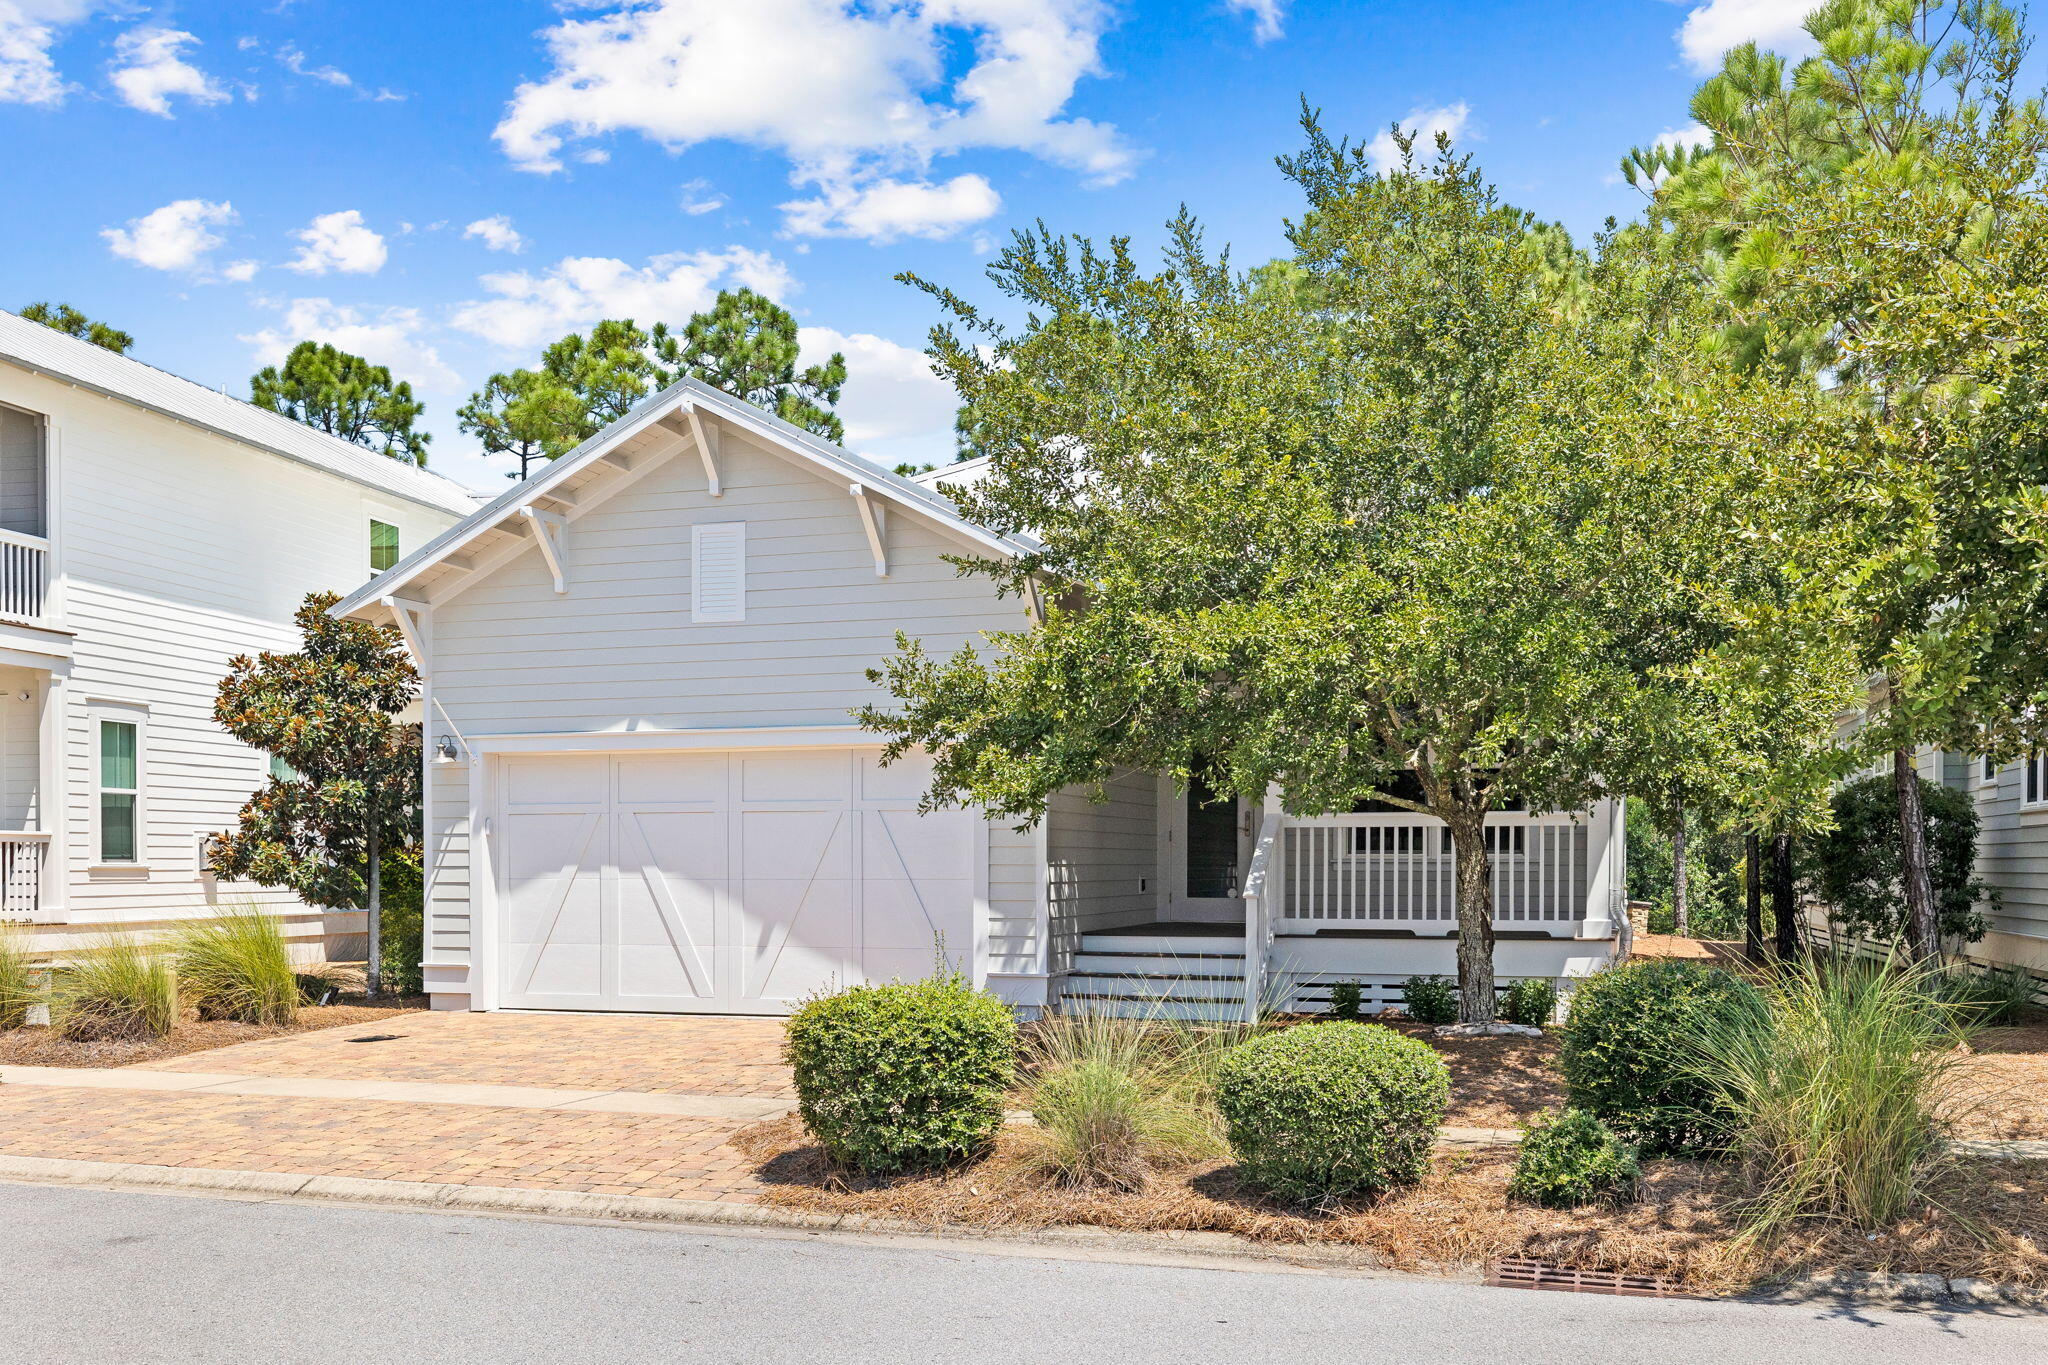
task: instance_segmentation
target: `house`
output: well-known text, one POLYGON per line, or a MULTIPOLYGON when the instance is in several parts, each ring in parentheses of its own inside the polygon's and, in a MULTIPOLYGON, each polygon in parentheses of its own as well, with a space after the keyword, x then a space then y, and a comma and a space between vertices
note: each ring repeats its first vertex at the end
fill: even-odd
POLYGON ((1960 945, 1960 956, 1982 965, 2017 966, 2048 983, 2048 753, 2038 752, 2019 762, 2001 764, 1976 756, 1924 748, 1917 754, 1917 769, 1924 782, 1939 782, 1972 795, 1979 820, 1975 873, 1999 894, 2000 902, 1994 914, 1986 907, 1989 929, 1977 943, 1960 945))
POLYGON ((255 900, 284 913, 297 953, 319 957, 323 936, 361 928, 361 914, 324 915, 275 890, 218 883, 203 870, 202 839, 227 827, 270 770, 267 756, 232 739, 210 719, 216 689, 233 655, 298 645, 292 614, 311 590, 346 590, 467 514, 477 502, 458 485, 11 314, 0 313, 0 807, 0 918, 34 926, 32 947, 51 948, 206 912, 209 906, 255 900))
MULTIPOLYGON (((944 558, 1016 554, 1024 545, 966 521, 932 483, 901 479, 706 385, 684 380, 470 516, 337 605, 336 613, 397 626, 423 672, 428 760, 426 982, 437 1008, 775 1013, 830 984, 926 974, 939 953, 1025 1011, 1073 1000, 1201 1015, 1237 1014, 1251 1000, 1311 1002, 1334 980, 1360 980, 1377 1001, 1410 974, 1453 970, 1452 868, 1439 822, 1403 812, 1302 818, 1182 795, 1155 773, 1123 773, 1099 800, 1068 792, 1028 831, 963 810, 919 811, 929 770, 912 759, 888 767, 848 713, 881 695, 866 675, 905 630, 941 653, 1025 622, 1024 609, 944 558)), ((1607 801, 1586 812, 1495 817, 1502 975, 1571 978, 1607 960, 1623 882, 1619 806, 1607 801)))

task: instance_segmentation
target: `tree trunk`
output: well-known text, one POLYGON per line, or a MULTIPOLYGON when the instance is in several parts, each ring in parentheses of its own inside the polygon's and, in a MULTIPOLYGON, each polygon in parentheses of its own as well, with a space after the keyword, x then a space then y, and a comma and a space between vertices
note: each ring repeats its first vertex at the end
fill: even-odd
POLYGON ((1745 959, 1752 964, 1760 964, 1764 959, 1765 951, 1762 924, 1762 842, 1757 830, 1751 829, 1745 833, 1745 959))
POLYGON ((1902 844, 1901 878, 1906 908, 1905 938, 1909 957, 1919 961, 1931 961, 1939 952, 1938 930, 1928 867, 1923 799, 1912 750, 1904 748, 1893 751, 1893 776, 1902 844))
POLYGON ((366 969, 366 997, 375 998, 381 994, 381 852, 378 827, 373 806, 368 838, 369 863, 368 876, 368 958, 366 969))
POLYGON ((1476 818, 1448 822, 1453 841, 1457 890, 1458 939, 1457 956, 1461 1023, 1492 1023, 1496 1017, 1491 871, 1491 858, 1484 839, 1483 812, 1476 818))
POLYGON ((1789 962, 1798 955, 1797 912, 1795 903, 1792 862, 1792 836, 1788 833, 1778 833, 1772 839, 1772 877, 1771 896, 1774 921, 1774 952, 1779 961, 1789 962))
POLYGON ((1672 841, 1673 863, 1673 877, 1674 933, 1679 938, 1689 937, 1687 843, 1686 816, 1683 802, 1675 804, 1676 817, 1672 841))

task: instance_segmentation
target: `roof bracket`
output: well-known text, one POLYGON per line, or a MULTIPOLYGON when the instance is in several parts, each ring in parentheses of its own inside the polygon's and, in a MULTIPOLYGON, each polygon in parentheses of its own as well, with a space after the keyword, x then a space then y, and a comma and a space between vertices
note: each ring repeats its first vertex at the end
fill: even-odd
POLYGON ((427 643, 430 636, 431 612, 430 604, 419 600, 392 595, 382 597, 381 602, 391 613, 408 651, 412 657, 416 672, 425 677, 429 671, 429 657, 427 643))
POLYGON ((689 425, 707 477, 708 491, 712 497, 722 497, 722 490, 718 467, 719 446, 716 425, 705 420, 695 404, 690 404, 687 409, 689 425))
POLYGON ((876 504, 869 496, 867 487, 857 481, 849 485, 849 493, 853 498, 874 559, 875 569, 877 577, 888 577, 889 567, 885 537, 886 523, 886 509, 876 504))
POLYGON ((567 520, 561 514, 541 509, 531 504, 519 506, 519 515, 532 523, 536 541, 553 579, 554 591, 559 595, 567 592, 565 547, 567 520))

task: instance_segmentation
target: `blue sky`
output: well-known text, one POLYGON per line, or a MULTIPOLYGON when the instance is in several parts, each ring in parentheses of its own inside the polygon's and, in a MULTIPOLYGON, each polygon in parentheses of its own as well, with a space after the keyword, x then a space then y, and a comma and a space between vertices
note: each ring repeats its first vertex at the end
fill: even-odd
POLYGON ((1297 103, 1304 94, 1333 129, 1371 140, 1392 121, 1451 130, 1513 201, 1584 235, 1641 205, 1613 171, 1628 146, 1687 129, 1686 102, 1703 69, 1734 41, 1794 42, 1805 0, 1634 0, 1411 4, 1301 0, 644 0, 559 3, 354 0, 149 4, 125 0, 0 0, 0 146, 18 207, 0 218, 0 307, 62 299, 136 334, 135 356, 243 397, 250 372, 310 335, 388 363, 427 400, 433 466, 476 487, 502 486, 503 471, 454 428, 454 408, 493 371, 530 363, 544 343, 606 315, 679 322, 726 285, 765 287, 798 314, 807 348, 849 352, 848 445, 884 460, 946 458, 952 402, 918 355, 933 307, 891 277, 906 268, 986 298, 980 274, 994 244, 1035 218, 1063 231, 1157 242, 1161 223, 1184 202, 1247 264, 1277 253, 1295 198, 1272 159, 1298 145, 1297 103))

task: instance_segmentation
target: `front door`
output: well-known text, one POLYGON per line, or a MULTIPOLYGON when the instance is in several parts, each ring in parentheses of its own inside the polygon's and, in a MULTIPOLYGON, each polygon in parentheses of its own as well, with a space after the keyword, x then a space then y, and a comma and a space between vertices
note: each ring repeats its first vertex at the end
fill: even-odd
POLYGON ((1176 912, 1198 919, 1235 920, 1242 912, 1243 804, 1233 796, 1219 796, 1196 779, 1177 803, 1174 833, 1178 836, 1176 912))

